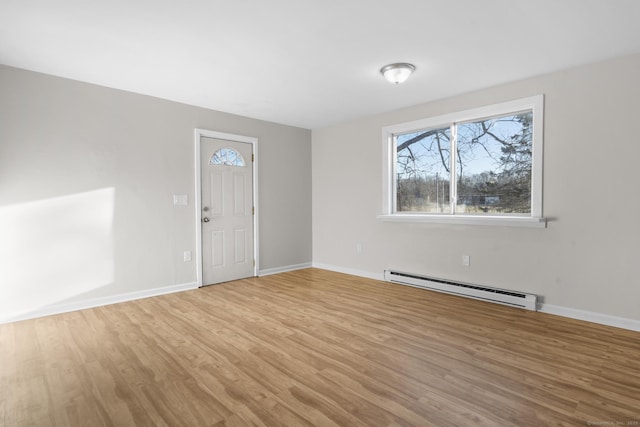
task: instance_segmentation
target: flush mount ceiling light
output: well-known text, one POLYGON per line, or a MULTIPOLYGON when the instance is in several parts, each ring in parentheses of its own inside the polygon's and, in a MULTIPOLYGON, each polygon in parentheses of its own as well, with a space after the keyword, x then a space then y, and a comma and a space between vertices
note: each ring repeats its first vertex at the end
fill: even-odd
POLYGON ((380 73, 391 83, 398 84, 406 81, 415 69, 415 66, 409 63, 394 63, 385 66, 380 69, 380 73))

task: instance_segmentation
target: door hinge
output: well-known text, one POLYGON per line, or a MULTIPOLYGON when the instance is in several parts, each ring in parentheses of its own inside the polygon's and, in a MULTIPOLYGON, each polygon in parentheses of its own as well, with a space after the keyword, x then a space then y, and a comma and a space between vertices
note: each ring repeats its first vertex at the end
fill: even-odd
POLYGON ((255 267, 256 263, 254 258, 253 263, 253 267, 255 267))
POLYGON ((252 215, 255 215, 255 207, 252 207, 252 215))
POLYGON ((252 153, 251 161, 254 162, 254 154, 252 153))

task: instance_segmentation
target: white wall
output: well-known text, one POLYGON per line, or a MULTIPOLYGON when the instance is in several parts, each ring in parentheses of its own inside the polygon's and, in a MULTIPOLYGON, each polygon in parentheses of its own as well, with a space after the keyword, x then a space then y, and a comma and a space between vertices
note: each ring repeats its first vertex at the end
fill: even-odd
POLYGON ((183 262, 183 251, 190 250, 195 254, 194 167, 194 127, 257 137, 259 158, 260 270, 271 269, 311 262, 311 136, 308 130, 270 123, 8 67, 0 67, 0 318, 65 302, 83 301, 190 283, 196 281, 195 262, 183 262), (172 194, 188 194, 190 203, 188 207, 173 207, 172 194))
POLYGON ((640 320, 640 264, 638 260, 640 240, 640 137, 635 133, 640 113, 640 54, 529 79, 315 131, 312 136, 313 180, 313 263, 375 276, 389 268, 498 287, 531 292, 541 295, 545 304, 630 319, 640 320), (375 218, 381 211, 382 174, 381 127, 534 95, 545 93, 544 176, 544 214, 550 221, 547 229, 527 229, 487 226, 464 226, 381 222, 375 218), (461 258, 463 254, 471 255, 471 267, 463 267, 461 258), (362 255, 355 253, 358 241, 362 243, 362 255))

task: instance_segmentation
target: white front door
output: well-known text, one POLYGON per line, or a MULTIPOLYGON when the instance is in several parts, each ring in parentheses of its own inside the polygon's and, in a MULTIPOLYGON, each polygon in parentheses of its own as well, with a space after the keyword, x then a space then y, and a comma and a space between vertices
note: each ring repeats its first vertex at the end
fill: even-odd
POLYGON ((201 177, 202 274, 204 285, 212 284, 254 276, 253 183, 252 144, 242 142, 202 137, 200 141, 201 177))

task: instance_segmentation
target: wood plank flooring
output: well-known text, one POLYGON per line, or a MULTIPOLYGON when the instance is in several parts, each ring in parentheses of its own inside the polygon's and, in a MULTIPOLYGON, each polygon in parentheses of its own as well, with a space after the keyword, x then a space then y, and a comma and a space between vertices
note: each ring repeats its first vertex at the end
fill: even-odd
POLYGON ((238 281, 195 290, 10 324, 0 325, 0 426, 512 426, 537 426, 640 425, 640 333, 486 303, 317 269, 305 270, 238 281))

